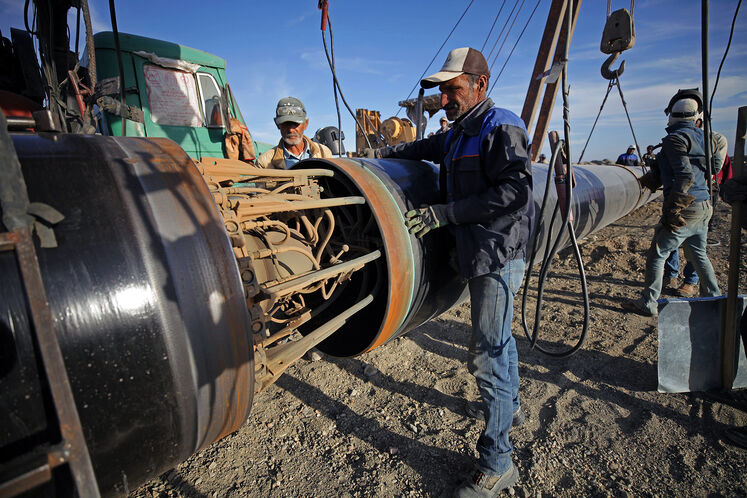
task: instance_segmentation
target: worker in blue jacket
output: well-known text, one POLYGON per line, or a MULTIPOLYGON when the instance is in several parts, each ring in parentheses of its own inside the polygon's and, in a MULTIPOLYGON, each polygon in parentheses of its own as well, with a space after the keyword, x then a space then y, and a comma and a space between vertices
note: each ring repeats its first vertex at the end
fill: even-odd
POLYGON ((421 238, 436 228, 448 226, 455 236, 457 257, 461 275, 468 280, 471 301, 472 341, 469 369, 476 378, 482 401, 481 411, 487 424, 477 443, 479 458, 474 469, 455 492, 455 496, 493 496, 516 483, 519 474, 511 458, 513 448, 509 440, 509 429, 525 420, 519 401, 518 355, 511 329, 514 299, 524 277, 526 248, 534 216, 531 169, 525 125, 515 113, 496 107, 486 96, 490 75, 487 63, 480 51, 465 47, 450 52, 440 72, 423 79, 420 84, 425 88, 439 87, 442 107, 453 124, 448 132, 410 143, 375 150, 376 157, 428 160, 440 165, 440 190, 442 203, 411 210, 405 216, 410 232, 421 238))
POLYGON ((628 166, 639 166, 640 162, 638 157, 635 153, 635 146, 630 144, 625 154, 619 155, 616 161, 616 165, 617 164, 628 166))

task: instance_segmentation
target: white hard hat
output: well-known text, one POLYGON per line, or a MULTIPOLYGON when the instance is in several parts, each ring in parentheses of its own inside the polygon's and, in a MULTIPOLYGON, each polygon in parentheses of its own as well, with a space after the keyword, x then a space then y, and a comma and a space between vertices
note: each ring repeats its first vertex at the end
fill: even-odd
POLYGON ((702 113, 699 112, 699 106, 697 101, 691 98, 679 99, 672 105, 669 117, 668 124, 671 125, 678 122, 687 121, 695 121, 698 119, 702 119, 702 113))

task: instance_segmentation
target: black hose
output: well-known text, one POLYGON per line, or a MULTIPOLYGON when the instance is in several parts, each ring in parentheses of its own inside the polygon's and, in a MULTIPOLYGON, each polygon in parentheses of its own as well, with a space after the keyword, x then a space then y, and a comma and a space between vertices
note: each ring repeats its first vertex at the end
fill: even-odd
MULTIPOLYGON (((336 88, 345 106, 362 132, 369 148, 373 148, 368 138, 367 134, 363 133, 364 129, 354 113, 348 104, 345 98, 336 75, 335 66, 331 58, 329 49, 328 49, 324 30, 322 30, 322 39, 326 57, 333 77, 333 82, 334 88, 336 88)), ((331 22, 328 15, 328 22, 330 26, 330 35, 331 33, 331 22)), ((342 130, 338 130, 341 135, 342 130)), ((339 112, 339 106, 338 108, 338 114, 339 112)))
POLYGON ((116 53, 119 72, 120 87, 120 100, 121 104, 120 109, 120 115, 122 126, 122 136, 126 137, 126 120, 127 112, 125 92, 125 80, 121 50, 114 3, 114 0, 109 0, 109 7, 116 53))
MULTIPOLYGON (((530 335, 526 322, 526 295, 529 279, 528 274, 524 287, 524 293, 522 299, 522 325, 532 348, 552 357, 568 357, 582 348, 587 336, 590 311, 587 283, 583 263, 573 227, 569 222, 572 211, 572 191, 573 173, 571 160, 569 139, 570 131, 567 74, 567 66, 571 24, 572 8, 570 4, 567 8, 567 37, 564 56, 564 64, 562 76, 563 101, 564 139, 553 148, 551 160, 548 169, 546 187, 541 208, 537 216, 538 221, 543 218, 550 185, 551 170, 554 165, 561 146, 565 149, 566 172, 565 177, 567 212, 557 236, 549 251, 553 223, 559 208, 559 203, 556 204, 549 228, 547 245, 539 276, 534 325, 530 335), (568 349, 553 351, 545 349, 537 345, 541 315, 544 286, 553 258, 558 250, 561 238, 565 229, 568 229, 569 238, 579 270, 581 281, 584 306, 584 320, 580 336, 576 343, 568 349)), ((531 244, 532 251, 529 261, 531 265, 536 254, 536 241, 539 230, 534 231, 531 244)))

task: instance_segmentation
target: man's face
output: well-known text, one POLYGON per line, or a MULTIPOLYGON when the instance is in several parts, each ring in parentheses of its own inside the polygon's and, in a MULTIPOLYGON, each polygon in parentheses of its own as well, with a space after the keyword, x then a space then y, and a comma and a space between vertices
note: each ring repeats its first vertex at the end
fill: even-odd
POLYGON ((289 121, 282 123, 278 126, 284 143, 290 146, 299 145, 303 140, 304 132, 308 125, 308 118, 301 124, 289 121))
POLYGON ((462 116, 473 107, 484 99, 484 96, 487 85, 487 77, 483 75, 472 86, 468 75, 464 74, 443 83, 438 87, 441 93, 441 104, 445 112, 448 119, 452 121, 462 116))

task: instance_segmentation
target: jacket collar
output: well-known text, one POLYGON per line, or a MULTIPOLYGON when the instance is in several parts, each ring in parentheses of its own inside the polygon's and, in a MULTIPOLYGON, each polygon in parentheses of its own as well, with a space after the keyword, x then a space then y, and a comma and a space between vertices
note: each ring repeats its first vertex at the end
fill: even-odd
POLYGON ((463 130, 463 133, 469 136, 474 136, 478 135, 483 123, 484 114, 494 106, 493 101, 489 98, 487 98, 476 105, 461 118, 456 122, 455 127, 463 130))
POLYGON ((682 121, 678 122, 666 127, 665 129, 667 133, 671 133, 677 130, 685 128, 690 128, 694 130, 699 130, 696 125, 694 121, 686 120, 688 121, 682 121))
MULTIPOLYGON (((273 156, 271 160, 271 164, 278 166, 284 166, 285 162, 284 151, 284 143, 281 137, 278 145, 275 149, 273 156)), ((304 135, 303 139, 307 148, 308 148, 310 157, 316 157, 321 156, 321 150, 318 144, 310 139, 304 135)))

